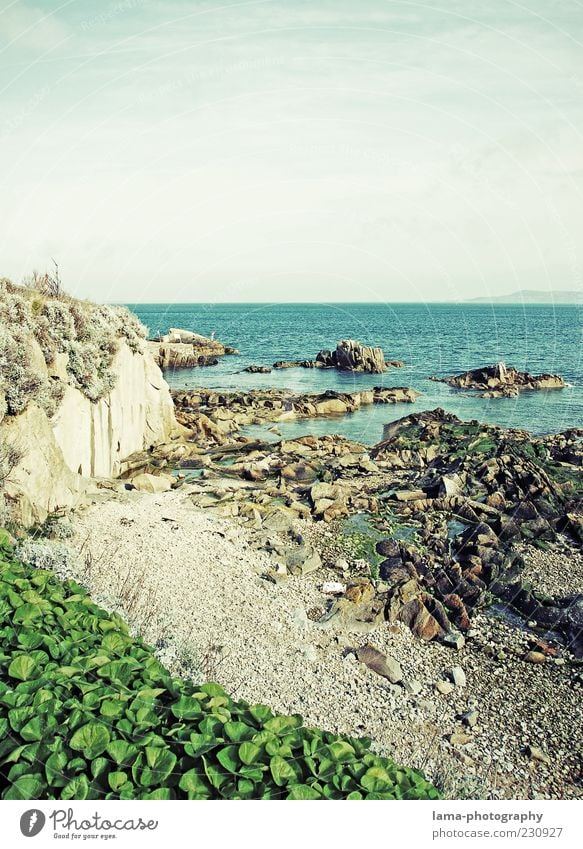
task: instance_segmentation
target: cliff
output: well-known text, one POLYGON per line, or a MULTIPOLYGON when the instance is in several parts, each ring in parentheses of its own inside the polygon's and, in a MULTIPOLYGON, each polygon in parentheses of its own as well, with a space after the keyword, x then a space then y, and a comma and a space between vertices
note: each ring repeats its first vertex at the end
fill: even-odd
POLYGON ((11 460, 0 474, 0 488, 4 477, 4 498, 17 519, 25 525, 42 522, 51 511, 77 505, 90 477, 117 477, 124 458, 171 439, 179 433, 169 389, 143 341, 145 331, 128 311, 88 304, 70 299, 49 299, 4 282, 0 287, 0 455, 11 460))

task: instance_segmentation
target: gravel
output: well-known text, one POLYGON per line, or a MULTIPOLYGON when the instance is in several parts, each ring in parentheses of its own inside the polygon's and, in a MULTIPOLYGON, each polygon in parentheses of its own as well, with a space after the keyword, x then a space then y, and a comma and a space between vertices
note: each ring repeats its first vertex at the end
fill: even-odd
POLYGON ((522 574, 523 580, 529 582, 538 590, 548 595, 560 597, 583 591, 583 556, 579 550, 565 544, 561 550, 552 550, 544 552, 532 546, 524 547, 522 552, 525 562, 525 567, 522 574))
POLYGON ((77 515, 72 543, 80 558, 79 575, 100 605, 120 611, 134 629, 155 647, 158 655, 175 673, 219 681, 233 697, 267 704, 278 712, 302 714, 307 725, 317 725, 332 731, 372 737, 374 748, 402 763, 423 770, 451 798, 571 798, 582 795, 576 784, 575 728, 581 724, 581 686, 569 656, 561 666, 553 660, 536 666, 522 661, 527 647, 527 635, 487 615, 475 619, 475 635, 459 650, 417 641, 405 627, 384 625, 367 634, 320 628, 307 613, 323 608, 329 601, 320 589, 330 570, 274 581, 260 577, 273 570, 273 559, 252 547, 253 540, 248 531, 231 520, 214 518, 192 505, 185 488, 161 494, 116 492, 77 515), (357 660, 357 651, 367 643, 400 663, 405 681, 415 682, 414 688, 393 684, 357 660), (444 696, 434 688, 437 681, 446 681, 455 665, 468 682, 444 696), (470 710, 479 717, 470 729, 464 719, 470 710), (546 760, 529 756, 532 747, 543 752, 546 760))

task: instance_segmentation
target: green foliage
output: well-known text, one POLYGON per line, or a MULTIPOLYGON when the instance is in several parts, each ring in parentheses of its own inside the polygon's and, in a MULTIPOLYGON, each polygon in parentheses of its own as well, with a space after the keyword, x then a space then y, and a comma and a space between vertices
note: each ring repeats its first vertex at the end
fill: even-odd
POLYGON ((439 799, 439 794, 419 773, 372 754, 369 740, 356 740, 305 727, 300 716, 276 716, 268 707, 233 700, 215 683, 199 686, 172 677, 143 642, 130 636, 122 620, 95 605, 80 586, 71 581, 61 582, 50 572, 18 562, 4 533, 0 531, 0 794, 3 799, 371 799, 439 799))
POLYGON ((141 352, 146 331, 137 318, 123 307, 100 305, 79 301, 67 296, 58 288, 52 293, 45 290, 16 286, 5 280, 0 280, 0 422, 5 414, 18 415, 34 400, 52 418, 62 401, 67 384, 76 388, 94 403, 107 395, 115 386, 115 375, 111 367, 116 352, 123 339, 133 352, 141 352), (47 366, 54 365, 58 355, 64 355, 65 375, 52 374, 38 366, 41 353, 47 366))

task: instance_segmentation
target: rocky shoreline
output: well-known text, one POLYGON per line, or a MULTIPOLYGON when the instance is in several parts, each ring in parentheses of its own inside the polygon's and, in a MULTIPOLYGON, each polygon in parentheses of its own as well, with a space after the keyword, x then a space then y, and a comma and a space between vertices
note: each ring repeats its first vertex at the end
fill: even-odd
MULTIPOLYGON (((332 523, 298 521, 291 531, 270 531, 271 551, 259 546, 253 526, 193 506, 190 484, 159 494, 138 493, 117 482, 114 490, 96 490, 95 504, 78 513, 70 546, 79 557, 70 571, 86 583, 99 603, 121 612, 135 630, 156 646, 159 657, 177 674, 217 680, 238 697, 270 704, 274 709, 303 714, 306 724, 373 738, 377 749, 423 770, 449 798, 498 799, 581 798, 578 752, 572 733, 580 714, 581 668, 569 653, 560 648, 543 663, 528 663, 524 656, 533 649, 533 634, 483 610, 459 647, 417 639, 401 622, 362 623, 339 615, 322 622, 322 613, 330 603, 330 585, 341 579, 354 587, 365 586, 366 566, 332 523), (277 571, 281 550, 304 545, 320 553, 320 565, 306 573, 277 571), (120 545, 127 556, 120 561, 120 545)), ((580 570, 582 558, 573 553, 580 570)))
POLYGON ((375 387, 358 392, 346 393, 330 391, 318 394, 297 394, 289 390, 272 389, 228 392, 204 389, 198 389, 194 391, 174 390, 173 395, 177 418, 183 425, 196 433, 198 443, 207 447, 211 444, 221 444, 245 427, 251 425, 277 424, 281 422, 325 416, 342 416, 372 404, 414 403, 420 393, 413 389, 405 387, 375 387))
MULTIPOLYGON (((583 538, 581 504, 582 431, 574 431, 534 439, 527 433, 474 422, 463 422, 440 409, 408 416, 386 427, 383 441, 371 449, 338 436, 310 436, 266 442, 238 435, 240 426, 336 412, 348 410, 356 395, 288 397, 276 391, 224 394, 203 391, 174 394, 179 422, 190 429, 192 442, 163 451, 157 466, 177 467, 178 479, 166 478, 165 487, 178 486, 188 479, 195 505, 263 531, 290 532, 296 520, 330 523, 360 515, 369 551, 369 573, 356 590, 349 587, 332 606, 344 616, 366 622, 403 622, 421 639, 459 642, 472 626, 472 617, 495 597, 528 621, 535 621, 543 639, 559 637, 577 655, 583 654, 583 594, 544 595, 520 578, 524 563, 516 545, 525 542, 545 551, 552 548, 563 533, 580 546, 583 538)), ((308 570, 296 551, 281 557, 278 575, 290 565, 308 570)), ((125 474, 131 479, 151 457, 139 456, 125 474)), ((311 551, 305 551, 305 563, 319 565, 311 551)), ((380 390, 383 400, 395 390, 380 390)))
MULTIPOLYGON (((242 427, 321 415, 345 414, 363 404, 363 393, 299 396, 278 390, 227 393, 202 390, 173 392, 177 416, 186 437, 129 460, 122 480, 95 494, 101 510, 111 510, 111 552, 122 535, 134 558, 146 562, 144 521, 160 530, 172 576, 151 564, 161 584, 146 597, 160 599, 173 625, 167 628, 195 656, 209 658, 208 644, 222 646, 215 677, 245 698, 264 700, 279 710, 298 710, 307 720, 349 733, 372 735, 378 747, 422 769, 452 798, 581 798, 579 756, 571 731, 581 715, 582 666, 582 494, 583 430, 534 438, 528 432, 463 421, 441 410, 414 413, 386 426, 383 440, 373 448, 335 435, 265 441, 240 434, 242 427), (201 561, 206 583, 184 599, 165 595, 164 582, 185 568, 191 582, 198 543, 207 546, 215 528, 234 548, 218 570, 212 555, 201 561), (208 594, 223 594, 215 585, 235 563, 239 588, 235 611, 226 600, 215 625, 191 625, 208 611, 208 594), (210 521, 204 536, 188 527, 210 521), (174 537, 189 539, 174 552, 174 537), (141 526, 138 541, 126 529, 141 526)), ((104 528, 102 514, 91 510, 76 529, 79 540, 104 528)), ((166 663, 167 641, 151 622, 148 638, 158 640, 166 663)), ((101 585, 94 569, 95 590, 106 592, 110 573, 106 567, 101 585)), ((364 403, 391 403, 373 391, 364 403)))
MULTIPOLYGON (((59 485, 78 469, 70 500, 32 483, 29 524, 44 538, 59 530, 52 505, 74 506, 71 541, 51 544, 30 538, 18 555, 31 564, 79 577, 101 604, 120 611, 134 629, 155 645, 160 656, 176 673, 219 680, 232 694, 305 715, 306 721, 351 734, 373 736, 377 748, 427 773, 449 798, 561 798, 582 797, 573 729, 581 718, 583 635, 583 509, 583 429, 535 437, 524 431, 462 420, 439 409, 407 415, 385 426, 382 441, 373 447, 336 435, 282 438, 277 425, 286 422, 339 417, 374 404, 414 403, 419 393, 408 387, 375 387, 356 392, 297 393, 274 389, 228 392, 205 389, 170 391, 141 341, 144 330, 118 325, 108 364, 120 385, 102 384, 96 404, 93 383, 83 404, 91 413, 81 429, 79 417, 48 409, 43 415, 61 465, 50 463, 50 473, 59 485), (119 387, 139 385, 135 371, 145 385, 125 408, 119 387), (107 437, 97 453, 97 436, 107 437)), ((161 364, 206 364, 235 350, 187 331, 176 330, 149 344, 161 364)), ((308 367, 379 373, 389 367, 382 351, 345 339, 333 352, 322 352, 308 367)), ((496 367, 450 379, 475 392, 546 388, 547 380, 496 367)), ((7 423, 22 435, 27 418, 40 410, 33 402, 23 411, 8 409, 7 423)), ((30 297, 11 290, 7 293, 28 308, 30 297)), ((39 360, 61 361, 39 348, 39 360)), ((95 311, 96 325, 114 315, 95 311)), ((37 454, 24 469, 38 471, 37 454)))

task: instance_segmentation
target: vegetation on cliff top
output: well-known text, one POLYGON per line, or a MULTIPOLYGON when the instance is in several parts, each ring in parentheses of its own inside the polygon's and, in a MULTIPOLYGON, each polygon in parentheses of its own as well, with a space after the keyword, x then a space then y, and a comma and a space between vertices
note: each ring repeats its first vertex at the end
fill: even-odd
POLYGON ((63 396, 66 384, 72 385, 94 403, 108 394, 114 386, 115 377, 111 368, 113 358, 123 339, 134 352, 141 352, 146 331, 135 316, 123 307, 100 305, 79 301, 66 295, 50 275, 36 276, 31 280, 32 286, 18 286, 5 279, 0 280, 0 422, 4 416, 21 414, 34 399, 50 417, 54 414, 63 396), (42 364, 38 355, 39 346, 46 368, 42 364), (57 357, 62 354, 64 363, 58 364, 57 357))
POLYGON ((372 754, 369 740, 357 740, 305 727, 300 716, 276 716, 266 707, 233 700, 215 683, 198 686, 170 676, 147 645, 129 635, 123 620, 95 605, 79 584, 59 581, 50 571, 34 569, 17 561, 6 534, 0 531, 0 794, 3 799, 406 799, 439 799, 438 791, 419 773, 372 754))

